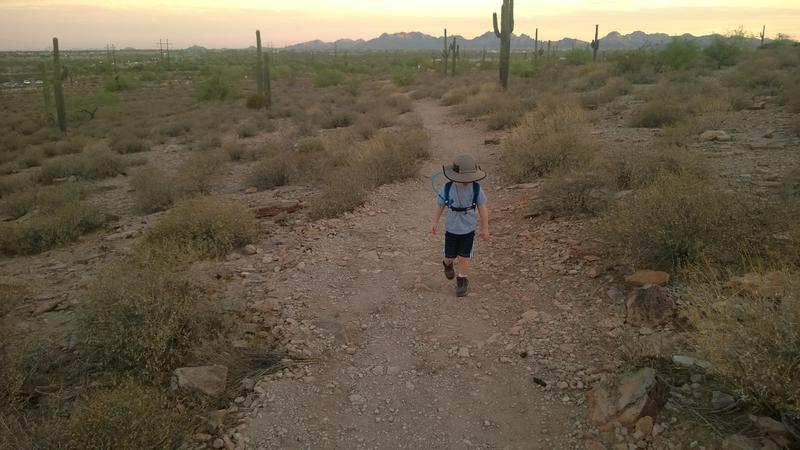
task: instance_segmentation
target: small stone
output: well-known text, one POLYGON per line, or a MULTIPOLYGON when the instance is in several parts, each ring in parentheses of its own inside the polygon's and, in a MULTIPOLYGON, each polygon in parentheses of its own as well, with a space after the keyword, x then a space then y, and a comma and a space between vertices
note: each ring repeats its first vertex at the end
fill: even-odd
POLYGON ((635 425, 636 432, 641 432, 642 436, 648 436, 652 434, 654 426, 654 422, 652 416, 644 416, 637 421, 635 425))
POLYGON ((366 403, 366 398, 359 394, 352 394, 349 397, 350 404, 359 405, 366 403))
POLYGON ((253 194, 258 192, 258 188, 256 187, 249 187, 245 190, 245 194, 253 194))
POLYGON ((557 385, 558 388, 564 390, 564 389, 568 389, 568 383, 561 381, 562 382, 558 382, 557 385))
POLYGON ((584 446, 585 450, 606 450, 606 447, 600 442, 596 440, 589 440, 584 443, 584 446))
POLYGON ((225 366, 216 365, 212 366, 186 367, 175 369, 173 379, 173 387, 196 391, 211 396, 216 396, 220 394, 224 391, 226 385, 228 369, 225 366))
POLYGON ((463 358, 467 358, 470 357, 470 353, 468 348, 466 347, 461 347, 458 352, 458 356, 463 358))
POLYGON ((625 278, 625 281, 635 286, 640 286, 655 285, 662 286, 667 285, 670 279, 670 275, 666 272, 650 270, 639 270, 625 278))
POLYGON ((246 255, 254 255, 258 253, 258 251, 256 247, 252 244, 247 244, 243 249, 243 253, 246 255))
POLYGON ((730 135, 724 131, 720 130, 710 130, 703 132, 700 136, 700 138, 705 141, 712 141, 727 142, 731 140, 730 135))
POLYGON ((213 448, 218 449, 220 449, 224 447, 225 445, 224 441, 222 439, 218 438, 214 440, 212 444, 213 448))

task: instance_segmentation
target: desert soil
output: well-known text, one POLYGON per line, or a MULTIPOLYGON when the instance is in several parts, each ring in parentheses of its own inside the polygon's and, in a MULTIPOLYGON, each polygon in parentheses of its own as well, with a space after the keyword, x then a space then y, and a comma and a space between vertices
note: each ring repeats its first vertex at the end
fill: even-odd
POLYGON ((586 412, 583 398, 590 385, 603 379, 620 365, 613 355, 622 322, 623 312, 619 291, 609 288, 596 242, 582 240, 584 222, 525 218, 538 185, 507 186, 498 177, 498 149, 484 140, 501 136, 486 132, 480 122, 466 122, 431 100, 414 104, 432 140, 432 157, 416 179, 379 188, 362 208, 339 219, 295 224, 256 243, 260 253, 228 263, 247 277, 241 295, 249 300, 250 313, 273 316, 276 331, 300 362, 257 381, 254 392, 236 399, 242 419, 236 435, 250 448, 468 448, 557 449, 583 448, 586 412), (488 242, 478 240, 469 297, 457 298, 441 267, 442 235, 430 237, 429 226, 434 197, 429 177, 460 152, 473 154, 490 175, 482 184, 489 198, 492 236, 488 242))

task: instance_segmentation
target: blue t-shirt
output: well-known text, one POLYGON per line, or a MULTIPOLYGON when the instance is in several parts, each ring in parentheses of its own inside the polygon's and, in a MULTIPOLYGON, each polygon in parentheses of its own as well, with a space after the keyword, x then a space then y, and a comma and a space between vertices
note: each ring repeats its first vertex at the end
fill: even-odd
MULTIPOLYGON (((445 228, 447 232, 460 235, 467 234, 475 231, 477 222, 477 209, 469 209, 464 212, 451 211, 448 207, 448 213, 445 228)), ((463 185, 453 182, 450 192, 450 198, 452 202, 452 206, 458 208, 468 208, 472 205, 473 197, 473 188, 472 183, 463 185)), ((445 201, 445 185, 440 189, 437 199, 439 206, 446 206, 445 201)), ((477 204, 482 205, 486 203, 487 199, 481 186, 478 196, 477 204)))

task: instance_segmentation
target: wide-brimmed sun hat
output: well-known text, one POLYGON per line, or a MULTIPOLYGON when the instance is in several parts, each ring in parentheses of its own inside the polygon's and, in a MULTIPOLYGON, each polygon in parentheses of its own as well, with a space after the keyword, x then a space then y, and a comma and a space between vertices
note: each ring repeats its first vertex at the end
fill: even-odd
POLYGON ((443 166, 443 172, 445 177, 452 181, 456 182, 467 183, 479 181, 486 177, 486 173, 480 168, 473 157, 466 155, 460 155, 455 158, 453 165, 443 166))

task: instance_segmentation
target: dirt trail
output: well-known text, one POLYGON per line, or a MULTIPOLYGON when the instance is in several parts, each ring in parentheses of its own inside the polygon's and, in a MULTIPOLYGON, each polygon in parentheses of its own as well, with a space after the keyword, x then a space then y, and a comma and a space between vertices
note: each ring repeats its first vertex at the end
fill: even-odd
POLYGON ((582 404, 588 377, 601 371, 604 357, 586 342, 601 340, 601 334, 586 330, 596 322, 588 317, 600 301, 590 295, 596 282, 583 274, 587 264, 575 249, 585 245, 573 237, 577 226, 553 221, 534 226, 522 218, 526 204, 520 190, 500 189, 492 175, 482 183, 489 197, 493 236, 491 243, 478 242, 471 294, 462 300, 455 297, 453 282, 446 280, 440 267, 441 237, 430 238, 428 228, 433 200, 429 176, 460 152, 473 154, 490 175, 498 173, 494 147, 483 145, 488 135, 480 124, 462 121, 431 100, 414 104, 432 140, 432 157, 417 179, 377 189, 364 208, 341 219, 319 222, 305 228, 291 245, 302 250, 302 260, 284 274, 270 275, 269 294, 281 318, 280 331, 291 337, 290 346, 315 349, 320 361, 286 371, 258 383, 255 391, 261 394, 240 433, 249 448, 482 448, 545 449, 580 448, 585 410, 582 404), (533 381, 535 377, 548 383, 545 388, 533 381))

